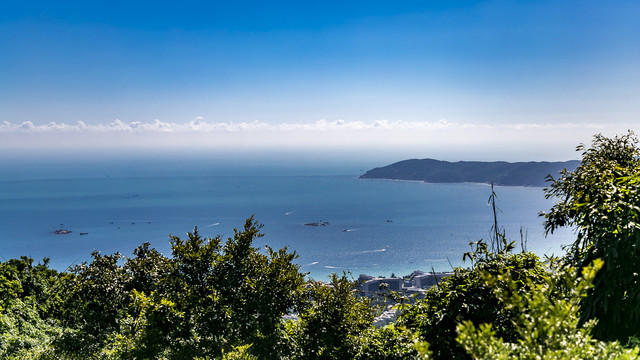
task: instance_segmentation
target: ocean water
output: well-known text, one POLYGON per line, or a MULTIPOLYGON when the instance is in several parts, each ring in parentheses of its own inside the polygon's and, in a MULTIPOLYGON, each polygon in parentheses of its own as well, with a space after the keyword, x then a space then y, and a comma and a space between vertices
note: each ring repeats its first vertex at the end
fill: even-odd
MULTIPOLYGON (((142 161, 72 159, 67 161, 48 161, 35 159, 16 161, 4 160, 0 180, 0 255, 4 260, 22 255, 30 256, 37 260, 50 256, 52 266, 60 270, 89 259, 91 252, 131 254, 135 247, 147 241, 166 255, 170 255, 169 235, 185 236, 197 226, 201 235, 229 237, 252 214, 262 225, 265 236, 256 240, 255 247, 287 247, 299 255, 297 262, 310 277, 323 280, 333 272, 351 272, 355 278, 362 273, 387 276, 408 274, 417 269, 441 271, 451 270, 452 266, 465 266, 462 260, 463 253, 470 250, 469 242, 488 238, 493 219, 491 208, 486 204, 492 189, 484 184, 431 184, 416 182, 358 179, 363 170, 354 165, 277 164, 244 167, 237 162, 213 162, 172 160, 147 158, 142 161), (73 232, 66 235, 53 234, 60 227, 73 232), (329 224, 325 226, 307 226, 312 222, 329 224)), ((548 237, 544 236, 539 212, 550 209, 552 201, 544 199, 542 188, 524 187, 496 187, 499 222, 508 236, 519 244, 523 230, 527 248, 541 255, 562 254, 562 246, 573 242, 574 233, 566 229, 548 237)))

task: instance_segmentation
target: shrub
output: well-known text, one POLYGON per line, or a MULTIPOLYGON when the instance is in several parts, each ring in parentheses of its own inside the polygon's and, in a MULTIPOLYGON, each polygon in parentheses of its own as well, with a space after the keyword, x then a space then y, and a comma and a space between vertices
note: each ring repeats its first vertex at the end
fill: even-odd
POLYGON ((526 280, 531 291, 524 293, 519 290, 520 285, 509 272, 499 275, 485 275, 485 282, 496 289, 496 295, 506 308, 514 310, 514 329, 517 335, 514 340, 510 341, 500 337, 492 324, 482 324, 476 325, 467 320, 457 326, 458 335, 457 340, 472 358, 480 360, 510 359, 537 360, 610 359, 638 359, 638 348, 626 349, 616 342, 606 343, 594 339, 589 335, 596 321, 590 321, 580 328, 578 311, 580 302, 602 265, 601 260, 584 269, 581 278, 573 268, 560 269, 542 283, 533 283, 530 279, 526 280), (562 288, 560 292, 565 297, 558 297, 558 287, 562 288), (495 286, 499 283, 504 285, 495 286))
POLYGON ((627 135, 612 138, 596 135, 590 148, 580 145, 577 150, 582 152, 582 164, 572 172, 563 171, 557 179, 549 177, 550 186, 545 189, 547 198, 555 198, 559 200, 545 216, 545 231, 552 232, 561 226, 573 226, 577 232, 577 239, 569 250, 566 259, 570 265, 579 268, 586 266, 598 258, 604 260, 604 266, 594 279, 593 287, 582 301, 580 322, 585 323, 590 319, 598 319, 594 335, 601 340, 617 339, 624 342, 631 336, 640 335, 640 232, 640 151, 637 137, 630 131, 627 135))

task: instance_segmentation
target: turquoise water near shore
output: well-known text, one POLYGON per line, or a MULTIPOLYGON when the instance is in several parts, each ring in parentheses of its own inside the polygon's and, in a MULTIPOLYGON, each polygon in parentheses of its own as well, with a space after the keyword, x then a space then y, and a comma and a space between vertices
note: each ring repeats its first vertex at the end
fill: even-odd
MULTIPOLYGON (((265 236, 256 241, 255 246, 261 248, 268 244, 276 248, 287 246, 298 253, 301 270, 322 281, 332 272, 351 271, 355 277, 362 272, 373 275, 407 274, 416 269, 443 271, 462 265, 462 254, 469 250, 469 242, 488 238, 492 220, 491 210, 487 205, 491 187, 481 184, 430 184, 415 182, 358 179, 361 171, 350 166, 290 167, 266 165, 249 169, 231 163, 173 162, 146 160, 143 166, 134 166, 130 163, 66 162, 63 171, 53 163, 43 171, 29 170, 29 163, 7 162, 0 178, 0 255, 5 259, 25 255, 38 259, 49 256, 53 267, 63 270, 70 265, 89 260, 92 250, 129 255, 136 246, 147 241, 166 255, 170 255, 169 234, 183 236, 197 226, 202 235, 228 237, 252 214, 262 223, 265 236), (69 235, 57 235, 52 232, 61 227, 72 230, 69 235), (304 224, 327 221, 328 226, 308 226, 304 224)), ((572 242, 574 234, 568 229, 549 237, 544 236, 538 212, 550 209, 552 201, 544 199, 542 188, 524 187, 496 187, 500 209, 499 220, 508 237, 520 243, 520 228, 525 230, 528 249, 540 254, 562 253, 561 246, 572 242)))

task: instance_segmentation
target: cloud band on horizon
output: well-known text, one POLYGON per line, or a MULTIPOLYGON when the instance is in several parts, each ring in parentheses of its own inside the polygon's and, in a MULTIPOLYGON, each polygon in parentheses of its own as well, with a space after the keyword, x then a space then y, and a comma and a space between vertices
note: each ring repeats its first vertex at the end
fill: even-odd
POLYGON ((105 124, 87 124, 81 121, 74 124, 51 122, 44 124, 35 124, 29 121, 20 123, 0 122, 0 148, 13 150, 54 149, 151 149, 155 148, 184 149, 204 148, 209 149, 304 149, 308 150, 329 149, 395 151, 452 151, 478 153, 506 153, 507 155, 533 153, 549 153, 552 158, 566 158, 567 148, 571 151, 580 143, 589 142, 595 133, 611 135, 626 131, 630 126, 616 126, 593 123, 575 123, 571 122, 543 124, 529 123, 495 124, 459 123, 442 120, 430 122, 377 120, 368 122, 339 120, 329 121, 323 119, 310 123, 281 123, 273 124, 259 121, 247 122, 208 122, 199 117, 186 123, 165 122, 157 120, 150 122, 125 122, 118 120, 105 124))
POLYGON ((329 121, 322 119, 312 123, 287 123, 271 124, 259 121, 247 122, 208 122, 199 117, 191 121, 184 123, 164 122, 157 119, 152 122, 124 122, 118 119, 108 124, 87 124, 81 121, 71 124, 53 122, 37 125, 30 121, 19 123, 14 123, 7 121, 0 122, 0 133, 40 133, 63 132, 153 132, 167 133, 174 132, 234 132, 277 131, 283 132, 300 131, 339 131, 384 130, 388 131, 401 130, 431 130, 454 129, 511 129, 516 131, 538 129, 590 129, 594 130, 605 129, 609 125, 593 123, 574 123, 570 122, 553 124, 517 123, 513 124, 497 124, 457 123, 448 121, 444 119, 434 122, 424 121, 400 121, 378 120, 369 122, 337 120, 329 121))

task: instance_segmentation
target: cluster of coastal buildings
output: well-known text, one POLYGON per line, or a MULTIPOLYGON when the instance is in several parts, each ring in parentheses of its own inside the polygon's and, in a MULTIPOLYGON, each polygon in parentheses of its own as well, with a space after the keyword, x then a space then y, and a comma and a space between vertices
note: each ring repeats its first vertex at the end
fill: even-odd
POLYGON ((358 277, 358 283, 361 291, 367 296, 371 296, 380 292, 387 290, 410 295, 413 294, 422 294, 429 288, 439 283, 445 277, 453 275, 453 272, 435 272, 427 273, 416 269, 410 276, 403 278, 393 277, 387 278, 379 277, 375 277, 363 274, 358 277))
MULTIPOLYGON (((390 290, 406 296, 412 296, 414 295, 418 298, 423 298, 426 291, 440 282, 446 277, 455 274, 452 272, 435 272, 427 273, 422 271, 416 270, 410 276, 402 278, 394 277, 387 278, 381 277, 373 277, 368 275, 362 274, 358 277, 359 290, 366 296, 372 297, 379 294, 383 294, 390 290)), ((374 320, 374 326, 381 327, 395 321, 398 313, 394 303, 386 303, 381 312, 374 320)))
MULTIPOLYGON (((356 283, 358 288, 364 296, 374 298, 373 305, 381 305, 380 313, 376 316, 373 322, 374 326, 381 327, 386 325, 395 321, 398 313, 395 303, 387 297, 389 291, 393 291, 399 294, 410 297, 411 301, 422 298, 428 289, 440 283, 446 277, 454 275, 454 272, 425 272, 417 270, 410 275, 403 278, 393 277, 375 277, 363 274, 359 275, 358 279, 356 283)), ((291 313, 282 317, 287 320, 299 320, 299 315, 291 313)), ((326 282, 324 286, 332 286, 326 282)))

